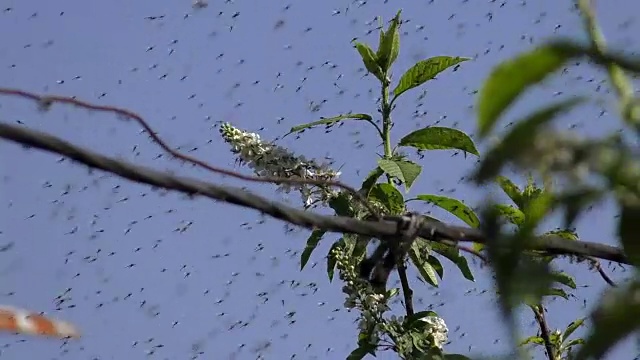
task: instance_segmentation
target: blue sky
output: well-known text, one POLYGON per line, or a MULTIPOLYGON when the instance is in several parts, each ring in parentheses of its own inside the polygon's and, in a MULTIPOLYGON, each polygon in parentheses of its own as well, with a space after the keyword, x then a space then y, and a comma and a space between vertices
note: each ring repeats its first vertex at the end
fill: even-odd
MULTIPOLYGON (((76 96, 84 100, 131 109, 141 115, 171 145, 218 166, 233 168, 235 159, 213 125, 221 119, 271 140, 286 133, 291 126, 350 111, 376 114, 377 82, 366 74, 350 39, 377 44, 376 15, 388 20, 403 8, 401 51, 395 66, 395 80, 415 61, 437 55, 467 56, 475 59, 402 97, 394 114, 393 141, 411 131, 429 125, 452 126, 472 134, 475 130, 474 93, 496 63, 556 35, 584 39, 581 21, 571 1, 342 1, 288 2, 212 1, 206 9, 193 10, 189 1, 3 1, 0 12, 0 85, 46 94, 76 96)), ((340 283, 327 281, 324 256, 336 235, 326 236, 305 270, 299 272, 299 257, 309 231, 287 228, 284 224, 235 206, 155 190, 79 166, 50 155, 0 141, 0 244, 16 242, 12 251, 0 253, 0 302, 42 311, 73 321, 83 330, 84 339, 70 343, 0 334, 0 353, 3 359, 246 359, 342 359, 355 347, 355 315, 345 312, 340 283), (68 290, 58 309, 53 299, 68 290)), ((96 150, 138 163, 220 183, 245 186, 262 195, 300 205, 299 197, 275 193, 272 185, 242 183, 170 160, 136 125, 111 116, 59 105, 40 113, 32 102, 0 97, 0 121, 24 124, 96 150)), ((477 282, 466 281, 457 269, 445 262, 445 277, 438 290, 422 284, 412 275, 417 310, 432 306, 448 323, 451 343, 445 350, 466 354, 496 354, 505 349, 507 337, 497 313, 488 270, 472 261, 477 282)), ((528 94, 505 117, 499 128, 546 102, 580 93, 605 99, 605 105, 589 104, 561 119, 557 125, 593 137, 621 128, 603 72, 580 63, 528 94)), ((278 143, 308 157, 331 157, 342 170, 342 180, 357 187, 382 151, 372 129, 355 121, 326 134, 319 128, 297 137, 289 136, 278 143)), ((438 150, 418 161, 425 169, 409 194, 446 194, 478 207, 488 194, 499 197, 494 187, 478 188, 458 180, 473 168, 476 159, 438 150)), ((585 265, 558 261, 558 267, 574 274, 579 287, 570 299, 551 301, 548 316, 551 327, 564 329, 572 320, 587 314, 607 284, 585 265)), ((597 13, 611 47, 637 51, 640 3, 630 0, 600 1, 597 13)), ((615 244, 615 208, 608 202, 582 217, 577 229, 582 239, 615 244)), ((640 352, 632 339, 609 355, 611 359, 631 359, 640 352)), ((605 269, 618 282, 629 276, 630 270, 604 263, 605 269)), ((524 312, 520 322, 523 335, 536 334, 532 315, 524 312)), ((459 220, 424 204, 413 208, 452 222, 459 220)), ((552 218, 549 229, 559 224, 552 218)), ((378 358, 393 358, 389 352, 378 358)))

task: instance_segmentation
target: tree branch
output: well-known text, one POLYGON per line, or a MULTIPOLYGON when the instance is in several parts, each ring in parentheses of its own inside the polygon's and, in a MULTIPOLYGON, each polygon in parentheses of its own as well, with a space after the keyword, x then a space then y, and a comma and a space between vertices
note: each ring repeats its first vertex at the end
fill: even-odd
MULTIPOLYGON (((22 144, 62 155, 91 167, 110 172, 133 181, 182 192, 191 195, 200 195, 260 211, 281 220, 310 229, 320 228, 329 232, 350 233, 381 238, 396 236, 397 225, 395 221, 382 220, 376 221, 365 221, 343 216, 325 216, 302 210, 264 198, 240 188, 217 185, 192 178, 178 176, 108 157, 88 149, 83 148, 51 135, 39 131, 0 122, 0 137, 22 144)), ((570 241, 554 235, 548 235, 534 239, 528 246, 528 250, 536 250, 559 255, 589 256, 630 265, 628 258, 621 249, 607 245, 582 241, 570 241)), ((418 236, 431 241, 442 242, 446 240, 457 242, 474 242, 486 244, 487 240, 479 229, 449 225, 425 219, 422 223, 418 236)))
POLYGON ((94 111, 113 113, 125 119, 131 119, 137 122, 162 149, 176 158, 201 167, 212 172, 233 177, 247 181, 267 183, 284 184, 302 184, 332 186, 344 189, 350 193, 355 197, 379 220, 381 217, 357 190, 341 182, 311 179, 295 179, 278 177, 260 176, 248 176, 236 172, 213 166, 203 161, 191 156, 182 153, 173 149, 160 138, 143 117, 129 110, 113 106, 99 105, 80 100, 73 97, 50 95, 45 96, 17 89, 4 88, 0 88, 0 94, 25 98, 34 101, 38 102, 42 109, 47 109, 54 103, 60 103, 79 107, 94 111))

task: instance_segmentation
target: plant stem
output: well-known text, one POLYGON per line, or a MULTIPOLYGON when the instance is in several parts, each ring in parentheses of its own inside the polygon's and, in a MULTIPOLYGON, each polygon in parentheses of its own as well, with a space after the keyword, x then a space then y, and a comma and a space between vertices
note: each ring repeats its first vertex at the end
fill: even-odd
MULTIPOLYGON (((391 158, 393 155, 393 151, 391 147, 391 136, 390 136, 392 124, 391 115, 391 110, 392 106, 389 99, 389 86, 390 82, 386 73, 385 75, 385 79, 382 84, 381 105, 381 110, 383 125, 383 133, 384 155, 385 158, 391 158)), ((400 259, 401 263, 398 264, 398 272, 402 288, 407 316, 412 316, 414 313, 412 298, 413 292, 409 285, 404 259, 400 259)), ((387 182, 393 185, 391 178, 387 175, 387 182)))

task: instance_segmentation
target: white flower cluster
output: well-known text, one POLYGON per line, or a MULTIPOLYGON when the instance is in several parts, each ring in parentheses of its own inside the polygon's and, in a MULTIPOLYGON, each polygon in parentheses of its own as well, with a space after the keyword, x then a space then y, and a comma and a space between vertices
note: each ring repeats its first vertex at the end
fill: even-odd
POLYGON ((448 340, 448 329, 443 319, 437 316, 426 316, 420 320, 430 325, 426 331, 433 336, 433 345, 441 349, 448 340))
MULTIPOLYGON (((298 156, 282 147, 263 141, 258 134, 243 131, 227 123, 222 123, 220 130, 221 135, 225 141, 231 145, 231 151, 237 155, 240 163, 245 164, 253 169, 256 175, 264 177, 275 177, 291 179, 309 179, 325 181, 335 181, 341 173, 333 170, 326 164, 319 164, 312 160, 308 160, 303 156, 298 156)), ((318 203, 325 203, 338 193, 326 186, 320 186, 304 184, 279 184, 279 190, 288 193, 292 190, 300 191, 305 207, 310 207, 318 203)))
POLYGON ((339 248, 333 250, 332 253, 336 260, 336 266, 339 270, 340 278, 346 284, 343 288, 343 292, 347 294, 344 306, 349 309, 357 308, 361 314, 360 320, 358 326, 360 330, 365 331, 373 329, 371 332, 370 342, 374 344, 378 342, 380 333, 383 331, 385 324, 382 315, 388 309, 387 300, 383 294, 375 293, 367 283, 358 277, 354 264, 344 250, 339 248))

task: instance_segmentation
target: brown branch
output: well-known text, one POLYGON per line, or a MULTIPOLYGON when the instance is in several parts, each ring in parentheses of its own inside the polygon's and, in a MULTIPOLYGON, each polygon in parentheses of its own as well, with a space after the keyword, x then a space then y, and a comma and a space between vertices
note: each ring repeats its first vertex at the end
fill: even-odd
POLYGON ((398 266, 398 272, 402 287, 405 305, 407 316, 412 316, 414 313, 413 302, 412 298, 413 294, 413 290, 411 288, 409 284, 407 275, 406 270, 406 266, 404 262, 398 266))
POLYGON ((609 285, 613 287, 617 287, 617 285, 606 273, 598 260, 588 256, 588 260, 592 263, 591 264, 598 272, 601 276, 609 285))
MULTIPOLYGON (((349 233, 381 238, 397 236, 397 222, 385 220, 375 221, 365 221, 343 216, 324 216, 275 202, 239 188, 222 186, 187 177, 178 176, 108 157, 73 144, 49 134, 23 127, 0 122, 0 137, 19 143, 65 156, 89 166, 110 172, 133 181, 182 192, 191 195, 200 195, 260 211, 281 220, 310 229, 320 228, 329 232, 349 233)), ((547 235, 535 239, 527 244, 529 250, 545 251, 550 253, 563 255, 589 256, 630 265, 628 258, 621 249, 607 245, 582 241, 570 241, 554 235, 547 235)), ((479 229, 449 225, 424 218, 418 236, 431 241, 476 242, 487 245, 487 239, 479 229)))
POLYGON ((371 213, 378 220, 382 219, 379 214, 357 190, 347 185, 340 182, 311 179, 294 179, 278 177, 259 176, 261 177, 244 175, 233 171, 213 166, 201 160, 178 151, 171 148, 165 141, 160 138, 143 117, 130 110, 106 105, 99 105, 80 100, 72 97, 53 95, 40 95, 22 90, 7 88, 0 88, 0 95, 17 96, 38 102, 43 109, 47 109, 54 103, 60 103, 79 107, 94 111, 114 113, 125 119, 131 119, 137 122, 162 149, 176 158, 196 165, 215 173, 221 174, 248 181, 265 183, 288 184, 301 184, 331 186, 341 188, 349 192, 361 202, 371 213))
POLYGON ((531 306, 531 308, 533 311, 540 328, 540 333, 545 345, 546 352, 549 360, 556 360, 554 346, 550 338, 550 331, 546 322, 544 315, 544 308, 542 304, 537 304, 539 305, 531 306))

